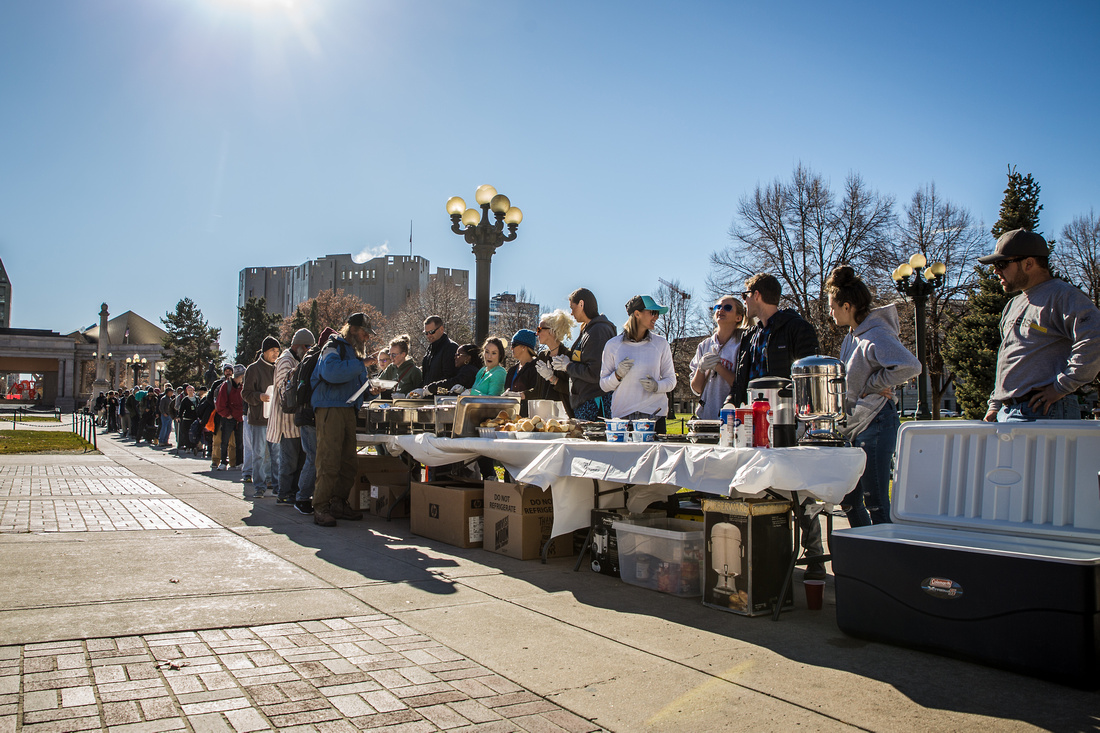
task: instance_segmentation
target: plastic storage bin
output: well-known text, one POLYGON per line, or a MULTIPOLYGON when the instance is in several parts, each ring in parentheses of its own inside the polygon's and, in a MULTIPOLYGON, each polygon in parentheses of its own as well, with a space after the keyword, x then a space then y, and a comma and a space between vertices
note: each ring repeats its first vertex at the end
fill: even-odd
POLYGON ((618 541, 620 578, 627 583, 682 597, 697 597, 703 594, 703 565, 705 541, 705 532, 702 523, 681 519, 660 517, 629 522, 613 522, 618 541))

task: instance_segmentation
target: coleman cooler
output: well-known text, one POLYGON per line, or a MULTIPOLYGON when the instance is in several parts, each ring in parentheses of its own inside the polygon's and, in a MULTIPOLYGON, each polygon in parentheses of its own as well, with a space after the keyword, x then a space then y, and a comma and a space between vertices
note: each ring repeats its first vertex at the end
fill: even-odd
POLYGON ((831 540, 838 624, 845 634, 919 648, 1088 687, 1100 684, 1100 423, 1091 421, 1040 421, 1029 423, 987 423, 975 421, 905 423, 900 430, 891 501, 892 524, 837 530, 831 540))

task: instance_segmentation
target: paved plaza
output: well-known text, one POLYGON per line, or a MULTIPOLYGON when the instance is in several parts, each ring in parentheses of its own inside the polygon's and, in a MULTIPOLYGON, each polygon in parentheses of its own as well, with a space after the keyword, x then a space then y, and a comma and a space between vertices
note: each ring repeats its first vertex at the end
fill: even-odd
POLYGON ((521 562, 475 549, 461 549, 413 536, 406 520, 347 522, 328 530, 271 499, 248 501, 237 471, 210 472, 206 461, 101 435, 102 454, 0 457, 0 554, 5 568, 0 593, 0 731, 346 731, 376 729, 420 731, 763 730, 1100 730, 1100 695, 959 661, 846 637, 836 627, 830 579, 824 612, 807 612, 803 599, 778 622, 719 613, 698 603, 638 588, 588 571, 572 572, 574 559, 521 562))

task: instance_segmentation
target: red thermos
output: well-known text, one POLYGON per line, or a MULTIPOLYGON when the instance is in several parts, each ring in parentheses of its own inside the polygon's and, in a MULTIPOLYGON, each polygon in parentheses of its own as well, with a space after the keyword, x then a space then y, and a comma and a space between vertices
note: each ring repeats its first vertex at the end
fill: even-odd
POLYGON ((762 395, 758 395, 756 400, 752 403, 753 419, 753 447, 758 448, 766 448, 770 447, 769 435, 769 415, 771 410, 769 402, 762 395))

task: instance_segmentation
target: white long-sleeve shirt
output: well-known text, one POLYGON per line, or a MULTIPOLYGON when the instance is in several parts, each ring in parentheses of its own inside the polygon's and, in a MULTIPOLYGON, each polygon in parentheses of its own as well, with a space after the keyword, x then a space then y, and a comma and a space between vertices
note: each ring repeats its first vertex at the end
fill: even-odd
POLYGON ((605 392, 614 392, 612 400, 612 417, 621 417, 637 412, 655 416, 666 416, 668 412, 668 398, 666 393, 672 391, 677 384, 670 347, 665 338, 651 331, 647 339, 640 342, 626 341, 621 333, 609 340, 603 350, 600 386, 605 392), (615 372, 620 362, 628 358, 634 360, 633 366, 621 382, 615 372), (651 377, 658 382, 657 392, 649 393, 640 385, 643 377, 651 377))

